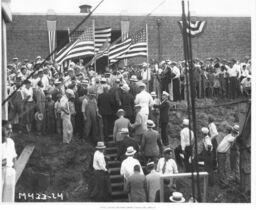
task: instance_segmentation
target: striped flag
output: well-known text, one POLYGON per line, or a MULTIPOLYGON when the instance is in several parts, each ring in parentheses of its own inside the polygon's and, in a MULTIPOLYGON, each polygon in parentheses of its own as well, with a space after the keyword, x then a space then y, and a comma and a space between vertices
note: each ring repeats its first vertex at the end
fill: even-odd
POLYGON ((128 51, 132 41, 131 38, 129 38, 120 43, 114 45, 109 48, 109 54, 108 52, 110 62, 114 62, 118 60, 116 59, 119 59, 119 56, 121 56, 127 52, 128 51))
POLYGON ((131 44, 129 48, 126 53, 118 57, 118 59, 130 58, 139 56, 143 56, 147 57, 148 52, 147 37, 147 33, 145 28, 144 28, 140 30, 134 35, 130 36, 131 42, 131 44))
MULTIPOLYGON (((111 39, 111 28, 109 27, 105 27, 107 28, 99 28, 95 29, 94 35, 95 43, 95 52, 98 52, 106 42, 110 43, 111 39)), ((83 32, 84 31, 75 31, 70 37, 70 41, 73 41, 77 39, 83 32)))
MULTIPOLYGON (((204 30, 206 25, 206 21, 190 21, 190 24, 188 20, 187 19, 187 31, 188 35, 190 30, 191 36, 191 37, 195 37, 200 35, 204 30)), ((182 21, 178 21, 179 27, 180 25, 181 30, 183 30, 183 23, 182 21)))
POLYGON ((95 52, 96 52, 100 51, 103 46, 104 45, 108 45, 106 44, 110 43, 111 39, 111 28, 109 27, 105 28, 96 28, 95 31, 95 52))
POLYGON ((86 28, 84 32, 76 39, 75 39, 72 37, 70 38, 71 42, 67 44, 64 48, 57 53, 56 58, 56 62, 61 63, 66 60, 73 58, 76 58, 81 56, 94 55, 95 53, 94 38, 93 27, 94 29, 93 25, 91 26, 86 28))

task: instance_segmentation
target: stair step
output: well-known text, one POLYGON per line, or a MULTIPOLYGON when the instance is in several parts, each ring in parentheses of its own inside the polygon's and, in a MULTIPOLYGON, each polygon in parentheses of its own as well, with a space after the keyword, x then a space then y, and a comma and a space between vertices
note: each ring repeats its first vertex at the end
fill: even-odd
POLYGON ((111 154, 106 154, 106 156, 108 156, 112 158, 115 157, 117 157, 117 154, 115 153, 111 154))
POLYGON ((112 191, 112 196, 128 196, 126 195, 128 194, 123 191, 114 191, 113 193, 112 191))
POLYGON ((119 175, 110 175, 110 179, 122 179, 123 181, 123 175, 117 174, 119 175))
POLYGON ((110 147, 111 146, 115 146, 116 144, 116 142, 112 140, 113 141, 108 141, 107 140, 106 145, 110 147))
POLYGON ((113 183, 112 182, 111 187, 120 187, 124 185, 121 181, 120 183, 113 183))
POLYGON ((121 161, 117 160, 112 160, 107 162, 109 163, 107 164, 121 164, 121 161))
POLYGON ((120 168, 110 168, 109 170, 111 175, 120 175, 120 168))
POLYGON ((109 151, 117 151, 117 147, 107 147, 105 150, 108 152, 109 151))

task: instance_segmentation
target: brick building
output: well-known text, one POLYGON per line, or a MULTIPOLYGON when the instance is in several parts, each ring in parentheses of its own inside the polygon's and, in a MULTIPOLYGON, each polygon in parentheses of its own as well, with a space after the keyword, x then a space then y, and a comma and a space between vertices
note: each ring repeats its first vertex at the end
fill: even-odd
MULTIPOLYGON (((92 15, 79 30, 82 30, 94 18, 96 28, 107 27, 112 27, 112 42, 121 35, 121 26, 120 22, 125 19, 130 21, 130 25, 129 29, 131 33, 135 32, 148 24, 148 37, 149 59, 163 60, 162 59, 183 60, 183 46, 181 32, 178 23, 181 17, 175 16, 137 16, 97 15, 92 15)), ((201 36, 193 38, 193 57, 204 59, 208 57, 214 57, 235 58, 240 59, 247 55, 251 55, 251 17, 199 17, 191 19, 208 21, 204 32, 201 36)), ((13 13, 13 23, 7 26, 8 62, 15 56, 24 59, 24 58, 33 59, 38 55, 45 57, 49 54, 49 49, 47 27, 46 21, 47 19, 47 14, 29 14, 13 13)), ((71 30, 75 28, 78 23, 87 15, 83 13, 76 14, 56 14, 56 36, 57 48, 61 41, 68 42, 68 28, 71 30)), ((133 59, 128 63, 145 61, 145 57, 140 59, 133 59)))

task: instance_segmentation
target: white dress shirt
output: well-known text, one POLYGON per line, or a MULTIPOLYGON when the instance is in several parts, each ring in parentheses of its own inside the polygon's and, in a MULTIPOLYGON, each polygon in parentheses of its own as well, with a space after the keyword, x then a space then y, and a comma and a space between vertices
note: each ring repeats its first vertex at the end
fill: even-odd
POLYGON ((188 127, 186 127, 182 129, 180 133, 181 143, 181 147, 184 152, 186 146, 190 146, 190 137, 189 130, 191 133, 191 139, 192 143, 194 139, 194 135, 193 131, 190 131, 188 127))
POLYGON ((163 157, 164 158, 160 158, 157 165, 157 172, 159 172, 161 174, 168 175, 178 173, 178 170, 177 165, 175 161, 176 160, 170 159, 168 161, 167 160, 165 165, 165 158, 163 157), (165 170, 164 168, 165 166, 165 170))
POLYGON ((235 140, 237 136, 233 136, 232 134, 228 134, 228 136, 227 134, 219 144, 217 148, 217 152, 224 153, 226 153, 230 148, 235 140))
POLYGON ((136 95, 135 102, 135 104, 141 104, 142 106, 141 111, 146 114, 149 114, 149 107, 152 107, 154 102, 153 103, 153 99, 152 97, 149 93, 144 90, 142 91, 136 95))
POLYGON ((176 75, 173 79, 179 78, 180 76, 180 69, 178 67, 174 66, 172 69, 173 73, 176 75))
POLYGON ((121 165, 120 174, 124 176, 125 180, 126 179, 132 175, 134 174, 134 167, 135 165, 139 165, 140 167, 140 174, 144 175, 144 173, 141 166, 140 162, 136 159, 130 156, 129 156, 124 160, 123 161, 121 165))
POLYGON ((211 139, 212 138, 213 138, 218 135, 218 132, 215 124, 214 123, 213 121, 212 124, 211 122, 208 126, 211 139))
POLYGON ((29 96, 30 96, 28 100, 26 101, 31 102, 33 101, 33 90, 31 86, 28 90, 25 86, 22 90, 24 98, 25 99, 29 96))
POLYGON ((235 77, 240 76, 240 66, 236 64, 234 64, 234 65, 231 69, 230 67, 228 72, 230 77, 235 77))
POLYGON ((17 154, 16 153, 14 141, 10 138, 7 138, 6 142, 2 143, 2 149, 1 147, 2 153, 2 160, 6 159, 6 167, 13 167, 14 164, 13 159, 17 157, 17 154))
POLYGON ((203 143, 205 150, 208 150, 209 145, 210 146, 212 151, 213 147, 212 144, 211 139, 208 135, 203 138, 203 143))
POLYGON ((102 170, 107 171, 106 166, 106 164, 105 160, 104 155, 103 153, 97 150, 94 154, 93 162, 93 166, 94 170, 102 170))

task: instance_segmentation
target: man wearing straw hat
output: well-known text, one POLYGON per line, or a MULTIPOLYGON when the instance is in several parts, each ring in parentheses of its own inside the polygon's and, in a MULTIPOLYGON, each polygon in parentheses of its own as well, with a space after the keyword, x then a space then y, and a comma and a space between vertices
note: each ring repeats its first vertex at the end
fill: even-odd
POLYGON ((147 126, 148 130, 144 133, 142 139, 141 148, 140 148, 142 153, 145 157, 146 158, 146 162, 151 161, 152 161, 156 162, 158 159, 162 151, 162 143, 159 132, 155 130, 152 129, 156 126, 152 120, 148 120, 147 122, 147 126))
POLYGON ((93 170, 94 168, 93 174, 91 177, 88 188, 90 197, 93 201, 101 202, 108 201, 110 200, 111 192, 110 182, 108 170, 107 171, 106 164, 104 155, 104 151, 106 147, 103 142, 97 142, 96 149, 93 159, 93 170))
POLYGON ((144 175, 140 162, 136 159, 135 160, 134 156, 137 151, 131 146, 129 147, 128 147, 125 154, 127 157, 122 163, 121 165, 120 174, 123 175, 125 180, 127 180, 129 176, 131 176, 134 172, 134 167, 135 165, 139 165, 140 167, 140 174, 144 175))
POLYGON ((225 188, 227 185, 227 167, 226 162, 227 158, 229 158, 228 152, 234 143, 236 139, 239 134, 239 125, 234 125, 232 128, 232 129, 231 133, 230 133, 224 137, 222 141, 219 144, 217 148, 217 155, 218 169, 219 183, 221 187, 225 188))
POLYGON ((192 149, 194 142, 194 135, 193 131, 189 129, 189 121, 188 119, 184 119, 182 125, 183 123, 183 128, 180 133, 181 144, 177 147, 175 149, 175 155, 177 163, 178 163, 181 167, 184 160, 184 162, 185 168, 187 172, 190 171, 190 161, 192 157, 192 149), (190 136, 191 138, 191 145, 190 142, 190 136))

